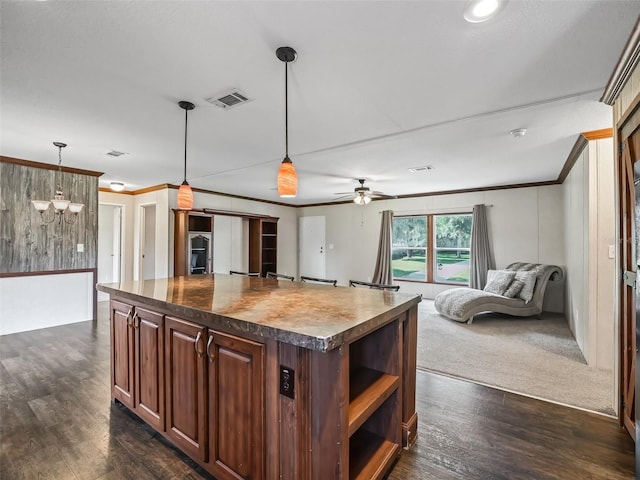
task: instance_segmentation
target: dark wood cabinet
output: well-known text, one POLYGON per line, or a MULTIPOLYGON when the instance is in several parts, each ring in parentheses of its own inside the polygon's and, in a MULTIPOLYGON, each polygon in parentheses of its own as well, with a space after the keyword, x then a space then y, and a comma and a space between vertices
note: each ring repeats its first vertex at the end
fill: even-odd
POLYGON ((111 301, 111 322, 110 326, 111 342, 111 385, 112 397, 132 409, 134 408, 134 342, 133 319, 134 311, 133 306, 116 301, 111 301))
POLYGON ((277 218, 257 218, 249 220, 249 272, 260 272, 260 275, 264 277, 268 271, 277 272, 277 218))
POLYGON ((111 301, 111 347, 112 351, 111 378, 112 397, 128 407, 155 428, 164 429, 165 400, 164 395, 164 339, 163 315, 122 302, 111 301))
POLYGON ((133 323, 135 334, 134 362, 135 368, 135 411, 140 417, 156 429, 164 429, 165 416, 164 377, 164 316, 146 309, 136 307, 133 319, 133 323))
POLYGON ((207 356, 209 363, 209 458, 211 473, 220 480, 235 480, 242 479, 261 480, 265 478, 264 439, 265 406, 264 393, 264 345, 253 341, 210 330, 207 345, 207 356))
POLYGON ((205 353, 206 329, 193 323, 167 316, 165 322, 166 421, 166 435, 183 451, 197 460, 206 462, 208 457, 207 436, 208 431, 206 360, 205 353))

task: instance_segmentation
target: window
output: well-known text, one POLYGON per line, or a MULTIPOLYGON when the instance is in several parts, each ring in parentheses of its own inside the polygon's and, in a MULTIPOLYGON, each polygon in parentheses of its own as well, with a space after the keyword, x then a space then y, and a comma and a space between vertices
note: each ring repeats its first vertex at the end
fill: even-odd
POLYGON ((403 217, 395 217, 393 227, 392 256, 392 266, 394 279, 438 283, 468 284, 470 265, 470 250, 472 215, 468 214, 449 214, 445 215, 430 215, 403 217))

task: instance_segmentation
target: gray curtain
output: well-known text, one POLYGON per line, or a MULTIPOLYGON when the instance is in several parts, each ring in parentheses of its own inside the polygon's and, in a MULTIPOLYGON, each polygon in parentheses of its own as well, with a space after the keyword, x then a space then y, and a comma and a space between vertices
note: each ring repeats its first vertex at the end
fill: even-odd
POLYGON ((469 287, 477 289, 483 289, 486 284, 488 270, 493 268, 494 263, 491 254, 486 214, 486 206, 482 204, 473 206, 472 232, 471 237, 470 270, 470 276, 469 287))
POLYGON ((391 254, 393 215, 393 211, 387 210, 382 212, 380 235, 378 249, 378 253, 372 281, 374 283, 387 284, 391 284, 393 279, 392 274, 391 262, 392 258, 391 254))

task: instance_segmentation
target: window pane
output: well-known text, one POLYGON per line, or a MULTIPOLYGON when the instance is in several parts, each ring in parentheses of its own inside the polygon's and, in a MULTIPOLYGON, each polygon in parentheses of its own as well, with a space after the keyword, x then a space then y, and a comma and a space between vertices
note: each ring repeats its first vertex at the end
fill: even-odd
POLYGON ((435 281, 439 282, 468 284, 469 280, 470 266, 470 254, 469 250, 443 249, 438 249, 436 252, 436 270, 435 281))
POLYGON ((393 225, 393 247, 421 247, 423 248, 427 246, 427 226, 426 217, 403 217, 401 218, 394 218, 393 225))
POLYGON ((392 266, 394 278, 426 281, 426 250, 423 248, 398 248, 394 247, 392 251, 392 266))
POLYGON ((393 226, 392 253, 392 266, 394 278, 404 279, 419 280, 425 281, 427 278, 426 252, 427 240, 427 218, 423 216, 419 217, 410 217, 394 218, 393 226))
POLYGON ((470 256, 469 250, 471 237, 472 215, 435 215, 435 281, 439 282, 469 284, 470 256))

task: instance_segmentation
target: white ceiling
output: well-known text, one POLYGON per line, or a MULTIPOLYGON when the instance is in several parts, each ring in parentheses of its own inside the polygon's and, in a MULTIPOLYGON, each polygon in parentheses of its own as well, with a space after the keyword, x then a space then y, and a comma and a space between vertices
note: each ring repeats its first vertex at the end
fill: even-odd
POLYGON ((464 1, 439 0, 423 1, 208 2, 166 1, 1 1, 1 155, 57 164, 57 150, 50 142, 67 142, 62 165, 105 172, 99 185, 123 180, 128 190, 182 181, 184 153, 184 112, 176 105, 179 100, 193 101, 197 108, 189 113, 188 180, 193 187, 298 205, 335 200, 337 193, 357 187, 356 177, 368 178, 368 187, 397 195, 556 180, 579 132, 611 127, 611 109, 598 101, 640 13, 638 0, 564 1, 509 1, 497 17, 486 23, 472 24, 463 21, 464 1), (289 45, 300 54, 289 70, 289 151, 299 176, 299 193, 295 199, 280 199, 274 188, 278 167, 284 155, 284 65, 275 56, 276 47, 289 45), (205 99, 232 87, 240 88, 255 100, 225 111, 206 103, 205 99), (407 168, 429 164, 435 169, 411 175, 407 168), (524 126, 527 136, 515 140, 507 132, 524 126), (113 149, 128 153, 116 159, 105 154, 113 149))

